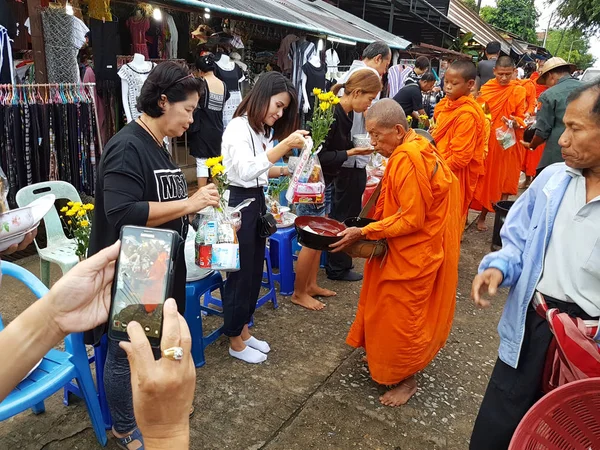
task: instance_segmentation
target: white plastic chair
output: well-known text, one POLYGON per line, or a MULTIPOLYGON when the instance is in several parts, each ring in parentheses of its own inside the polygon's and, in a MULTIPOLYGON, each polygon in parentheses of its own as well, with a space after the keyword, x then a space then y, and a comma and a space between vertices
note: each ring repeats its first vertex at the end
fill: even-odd
MULTIPOLYGON (((44 248, 40 248, 36 239, 35 243, 40 260, 40 277, 45 286, 50 287, 50 263, 58 264, 62 271, 63 275, 79 262, 79 257, 75 254, 76 248, 76 239, 68 239, 64 232, 58 212, 54 206, 44 217, 44 221, 48 245, 44 248)), ((23 207, 37 199, 51 193, 55 195, 57 199, 67 199, 73 202, 82 202, 76 189, 69 183, 62 181, 48 181, 26 186, 18 191, 16 195, 16 201, 19 207, 23 207)))

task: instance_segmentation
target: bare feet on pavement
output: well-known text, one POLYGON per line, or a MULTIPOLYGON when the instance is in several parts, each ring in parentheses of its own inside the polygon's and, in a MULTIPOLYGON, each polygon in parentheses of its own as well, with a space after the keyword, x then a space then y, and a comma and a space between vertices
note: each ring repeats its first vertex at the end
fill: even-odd
POLYGON ((476 225, 478 231, 483 232, 488 230, 488 228, 486 224, 485 225, 485 220, 481 221, 483 220, 478 219, 476 225))
POLYGON ((415 377, 411 376, 403 381, 398 385, 381 396, 379 400, 385 406, 396 407, 406 404, 409 400, 417 391, 417 385, 415 377))
POLYGON ((320 296, 323 297, 332 297, 337 295, 338 294, 334 291, 316 286, 314 287, 309 287, 307 290, 308 295, 312 297, 320 296))
POLYGON ((326 305, 307 294, 305 295, 298 295, 294 293, 291 298, 292 303, 310 310, 314 310, 316 311, 324 309, 326 305))

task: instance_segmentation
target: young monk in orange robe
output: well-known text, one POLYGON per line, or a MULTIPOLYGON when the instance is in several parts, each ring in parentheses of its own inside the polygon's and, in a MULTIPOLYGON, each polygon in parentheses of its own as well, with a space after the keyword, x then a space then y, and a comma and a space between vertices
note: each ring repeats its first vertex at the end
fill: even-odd
POLYGON ((459 181, 462 196, 461 213, 464 219, 464 225, 477 183, 478 179, 484 172, 484 155, 487 144, 486 137, 486 120, 483 110, 476 100, 470 96, 470 92, 475 83, 477 72, 475 65, 470 61, 454 61, 445 73, 444 88, 446 95, 436 106, 434 111, 435 127, 432 133, 438 150, 459 181))
MULTIPOLYGON (((504 151, 496 137, 496 129, 505 126, 504 119, 513 119, 517 118, 523 121, 525 113, 525 101, 526 93, 525 89, 512 79, 516 68, 512 59, 506 56, 499 57, 494 70, 495 78, 487 82, 481 89, 480 101, 488 104, 492 117, 491 132, 488 145, 489 150, 485 163, 485 175, 479 179, 471 206, 475 209, 480 209, 481 213, 477 221, 477 230, 482 231, 488 230, 485 224, 487 213, 493 209, 493 204, 502 199, 508 198, 507 194, 503 193, 505 186, 505 179, 511 168, 513 179, 515 170, 520 170, 523 156, 520 149, 515 145, 504 151)), ((518 185, 518 175, 515 181, 518 185)))
MULTIPOLYGON (((540 145, 539 145, 533 150, 527 150, 522 170, 526 174, 525 187, 529 186, 534 176, 536 175, 538 166, 543 154, 545 147, 545 143, 540 145)), ((539 72, 534 72, 529 79, 534 83, 536 90, 536 99, 547 89, 548 86, 537 84, 537 80, 539 77, 539 72)))
POLYGON ((398 406, 406 403, 417 390, 415 374, 427 366, 444 345, 449 334, 454 313, 461 231, 461 195, 458 180, 431 144, 408 127, 402 108, 392 99, 383 99, 370 108, 366 114, 366 126, 376 151, 389 158, 374 216, 377 221, 363 228, 348 228, 342 232, 343 239, 332 246, 338 251, 359 239, 387 239, 388 251, 385 259, 375 258, 366 263, 357 314, 346 341, 350 346, 366 348, 371 377, 378 383, 390 386, 397 385, 382 396, 379 401, 386 406, 398 406))

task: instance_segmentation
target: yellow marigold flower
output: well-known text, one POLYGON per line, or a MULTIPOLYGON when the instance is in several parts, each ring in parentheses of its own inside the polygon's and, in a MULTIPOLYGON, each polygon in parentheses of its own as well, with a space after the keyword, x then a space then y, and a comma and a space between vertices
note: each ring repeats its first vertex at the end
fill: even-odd
POLYGON ((408 115, 407 120, 409 124, 411 123, 413 119, 412 116, 409 116, 408 115))
POLYGON ((321 102, 320 105, 319 105, 322 111, 326 111, 330 107, 330 103, 328 102, 321 102))
POLYGON ((83 210, 79 210, 77 214, 80 217, 82 217, 86 215, 86 211, 82 209, 83 210))
POLYGON ((59 211, 64 213, 66 212, 70 209, 66 206, 64 207, 59 211))
POLYGON ((316 96, 317 96, 322 93, 322 90, 318 88, 314 88, 313 90, 313 94, 316 96))
POLYGON ((219 163, 216 164, 216 165, 211 168, 211 174, 214 178, 215 177, 225 172, 225 167, 219 163))
POLYGON ((68 222, 68 225, 72 225, 72 221, 70 219, 68 222))
POLYGON ((328 99, 328 95, 324 93, 322 93, 318 95, 318 99, 321 101, 327 101, 328 99))
POLYGON ((327 93, 327 94, 329 101, 334 100, 332 99, 337 98, 337 95, 330 91, 330 92, 327 93))
POLYGON ((340 98, 336 96, 334 96, 334 97, 331 101, 332 104, 335 105, 339 104, 340 102, 340 98))
POLYGON ((88 211, 92 211, 94 209, 94 205, 90 203, 83 205, 83 208, 88 211))
POLYGON ((70 201, 66 204, 70 207, 74 205, 75 204, 71 201, 70 201))
POLYGON ((423 114, 418 117, 423 120, 428 119, 428 116, 423 114))
POLYGON ((217 158, 217 159, 219 163, 223 161, 223 157, 222 155, 218 157, 217 158))
POLYGON ((89 222, 87 220, 83 220, 80 222, 80 226, 85 227, 89 226, 89 222))
POLYGON ((205 163, 208 168, 210 168, 214 166, 220 162, 219 159, 219 157, 215 157, 207 159, 206 163, 205 163))
POLYGON ((72 209, 70 210, 68 210, 65 214, 70 217, 75 215, 76 213, 76 211, 72 209))

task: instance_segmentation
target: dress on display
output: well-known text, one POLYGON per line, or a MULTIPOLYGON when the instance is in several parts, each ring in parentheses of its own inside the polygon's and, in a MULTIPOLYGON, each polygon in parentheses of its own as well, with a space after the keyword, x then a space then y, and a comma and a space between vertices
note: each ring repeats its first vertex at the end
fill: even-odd
POLYGON ((148 47, 147 47, 145 34, 149 30, 150 26, 150 22, 148 18, 144 18, 137 20, 132 17, 127 20, 126 24, 129 29, 131 34, 132 46, 132 51, 134 54, 137 53, 143 55, 145 59, 149 59, 148 47))
POLYGON ((110 0, 89 0, 88 5, 88 14, 90 18, 101 20, 112 21, 112 15, 110 9, 110 0))
POLYGON ((165 14, 166 19, 166 23, 169 29, 170 39, 167 45, 167 58, 173 59, 177 59, 178 45, 178 31, 173 17, 169 14, 165 14))
POLYGON ((312 90, 316 88, 326 91, 326 77, 327 67, 324 63, 317 67, 313 66, 309 61, 301 68, 306 77, 306 90, 309 100, 309 112, 305 120, 311 120, 312 116, 315 97, 312 90))
POLYGON ((332 48, 326 50, 326 56, 325 54, 327 69, 327 74, 334 74, 338 72, 338 66, 340 62, 339 56, 336 51, 332 48))
POLYGON ((91 31, 91 42, 94 50, 93 54, 94 70, 98 82, 105 81, 114 81, 118 80, 117 71, 117 57, 120 47, 119 25, 118 21, 104 21, 91 18, 89 22, 91 31))
MULTIPOLYGON (((290 49, 290 56, 293 62, 292 82, 297 92, 302 92, 302 69, 312 55, 316 50, 314 44, 305 40, 301 40, 292 43, 290 49)), ((302 109, 303 103, 303 99, 301 98, 299 103, 299 108, 302 109)))
POLYGON ((224 82, 224 90, 223 94, 217 94, 209 91, 207 96, 194 112, 194 121, 188 130, 188 145, 190 150, 190 154, 196 158, 207 158, 216 157, 221 155, 221 147, 222 137, 224 130, 223 117, 223 113, 226 102, 229 97, 227 87, 224 82))
POLYGON ((0 84, 13 84, 14 80, 14 67, 12 57, 12 53, 11 44, 7 29, 0 25, 0 84))
POLYGON ((227 101, 223 110, 223 119, 224 127, 227 127, 228 123, 231 121, 236 110, 242 100, 240 89, 240 81, 244 80, 242 69, 237 64, 233 64, 232 70, 225 70, 216 63, 214 72, 215 76, 224 82, 230 95, 229 99, 227 101))
POLYGON ((127 91, 128 105, 125 107, 128 107, 133 121, 135 121, 141 114, 137 108, 137 100, 141 91, 141 89, 149 74, 156 64, 152 62, 149 71, 141 72, 132 68, 131 64, 126 64, 122 66, 118 73, 119 76, 127 82, 128 93, 127 91))

